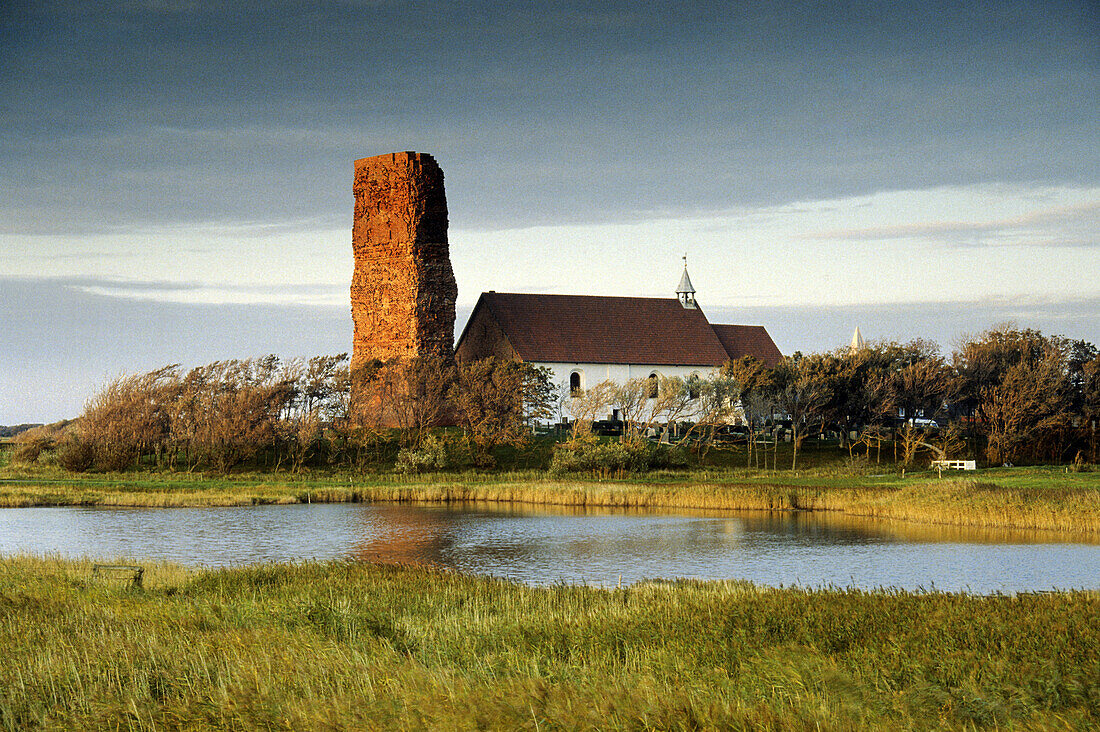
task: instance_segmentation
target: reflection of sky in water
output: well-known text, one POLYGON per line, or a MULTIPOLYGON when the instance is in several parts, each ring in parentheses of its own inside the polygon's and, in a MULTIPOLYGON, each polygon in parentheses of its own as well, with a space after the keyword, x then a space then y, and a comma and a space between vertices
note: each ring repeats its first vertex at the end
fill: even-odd
POLYGON ((0 554, 28 553, 172 561, 192 565, 223 565, 345 557, 388 562, 427 563, 538 584, 583 582, 607 586, 650 578, 745 579, 768 585, 891 587, 991 592, 1059 588, 1100 588, 1100 546, 1052 534, 934 527, 826 515, 713 512, 659 513, 632 511, 393 505, 318 504, 312 505, 217 508, 131 509, 49 508, 0 510, 0 554))

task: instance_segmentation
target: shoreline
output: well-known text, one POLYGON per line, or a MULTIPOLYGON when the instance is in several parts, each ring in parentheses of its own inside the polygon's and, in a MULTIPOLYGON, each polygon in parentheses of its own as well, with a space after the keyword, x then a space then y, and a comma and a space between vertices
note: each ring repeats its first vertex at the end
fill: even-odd
POLYGON ((981 475, 981 479, 965 477, 822 475, 659 475, 632 479, 552 478, 543 474, 446 474, 410 477, 386 475, 342 476, 337 475, 285 476, 258 474, 215 478, 164 473, 126 474, 92 478, 50 475, 0 478, 0 508, 72 506, 154 508, 358 502, 365 503, 420 503, 431 504, 480 502, 533 506, 787 512, 833 512, 857 518, 896 520, 920 524, 999 529, 1040 530, 1087 536, 1100 535, 1100 474, 1062 474, 1050 470, 1032 469, 981 475))

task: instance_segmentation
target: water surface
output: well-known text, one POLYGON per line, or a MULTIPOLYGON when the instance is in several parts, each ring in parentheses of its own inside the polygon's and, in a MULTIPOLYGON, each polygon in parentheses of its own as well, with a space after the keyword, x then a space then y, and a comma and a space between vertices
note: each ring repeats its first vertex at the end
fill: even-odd
POLYGON ((339 558, 434 565, 534 584, 583 583, 606 586, 658 578, 743 579, 766 585, 921 588, 984 593, 1083 588, 1100 589, 1100 544, 1052 533, 969 529, 858 519, 826 513, 712 512, 501 507, 497 505, 379 505, 345 504, 190 508, 53 508, 0 509, 0 554, 28 553, 109 559, 160 560, 195 566, 227 566, 257 563, 339 558))

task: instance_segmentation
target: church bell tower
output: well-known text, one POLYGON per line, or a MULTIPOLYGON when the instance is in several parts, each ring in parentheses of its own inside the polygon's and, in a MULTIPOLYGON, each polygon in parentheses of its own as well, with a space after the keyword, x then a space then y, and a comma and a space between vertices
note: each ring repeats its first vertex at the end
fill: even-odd
POLYGON ((687 258, 685 254, 683 258, 684 262, 684 270, 676 291, 679 300, 682 306, 687 309, 696 309, 695 293, 696 293, 689 276, 686 262, 687 258))

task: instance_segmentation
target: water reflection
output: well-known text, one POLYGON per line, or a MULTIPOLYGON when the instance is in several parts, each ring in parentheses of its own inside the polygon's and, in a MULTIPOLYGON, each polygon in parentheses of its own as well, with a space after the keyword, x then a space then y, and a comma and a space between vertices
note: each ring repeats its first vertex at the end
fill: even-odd
POLYGON ((501 506, 497 504, 401 505, 316 504, 312 505, 179 509, 110 509, 62 508, 0 510, 0 554, 26 552, 109 558, 125 557, 215 566, 271 561, 346 558, 385 562, 430 564, 537 584, 560 582, 611 585, 661 577, 748 579, 761 584, 778 585, 932 588, 981 592, 1100 587, 1100 546, 1092 539, 1036 532, 929 526, 820 513, 715 512, 687 511, 664 513, 633 509, 501 506))

